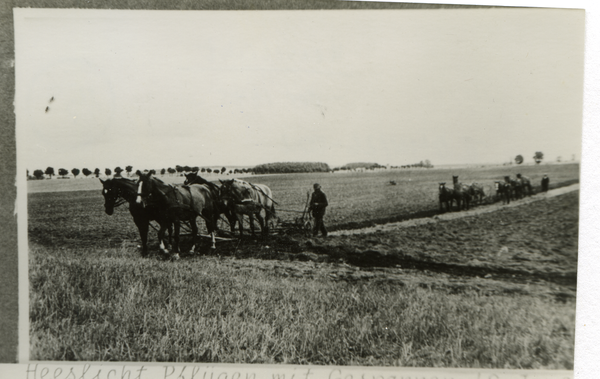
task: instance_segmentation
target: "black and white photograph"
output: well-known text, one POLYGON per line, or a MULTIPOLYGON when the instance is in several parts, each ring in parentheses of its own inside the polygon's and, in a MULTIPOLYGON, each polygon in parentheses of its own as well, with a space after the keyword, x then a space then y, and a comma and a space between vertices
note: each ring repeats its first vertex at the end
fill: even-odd
POLYGON ((585 9, 451 6, 357 9, 349 2, 335 9, 158 10, 14 8, 17 179, 26 202, 26 246, 19 258, 27 260, 27 353, 29 361, 126 362, 183 362, 203 364, 242 364, 539 370, 571 373, 574 368, 584 90, 585 9))

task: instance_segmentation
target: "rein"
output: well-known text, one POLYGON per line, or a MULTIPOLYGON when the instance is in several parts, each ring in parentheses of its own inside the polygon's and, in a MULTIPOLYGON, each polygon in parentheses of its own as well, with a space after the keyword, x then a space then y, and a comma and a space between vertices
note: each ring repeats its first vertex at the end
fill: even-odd
POLYGON ((276 201, 266 194, 264 190, 261 188, 251 183, 247 182, 245 183, 247 183, 253 188, 256 190, 260 191, 260 192, 274 203, 274 204, 279 205, 276 201))
POLYGON ((123 196, 121 188, 118 188, 117 186, 116 190, 115 203, 113 204, 113 208, 116 208, 128 202, 128 200, 123 196))

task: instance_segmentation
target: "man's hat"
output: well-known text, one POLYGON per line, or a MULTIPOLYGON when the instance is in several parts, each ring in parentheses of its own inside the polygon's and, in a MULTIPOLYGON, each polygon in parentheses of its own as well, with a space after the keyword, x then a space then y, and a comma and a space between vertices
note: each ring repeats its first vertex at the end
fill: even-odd
POLYGON ((320 184, 316 183, 313 185, 314 189, 320 189, 321 188, 320 184))

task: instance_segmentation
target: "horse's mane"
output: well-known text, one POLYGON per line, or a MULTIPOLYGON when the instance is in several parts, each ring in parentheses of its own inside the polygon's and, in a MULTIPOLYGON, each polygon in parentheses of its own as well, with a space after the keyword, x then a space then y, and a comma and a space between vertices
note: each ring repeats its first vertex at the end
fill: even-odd
POLYGON ((133 189, 135 189, 136 185, 136 181, 128 178, 120 177, 116 177, 118 178, 112 178, 107 180, 107 182, 110 181, 114 183, 120 183, 128 186, 132 188, 133 189))

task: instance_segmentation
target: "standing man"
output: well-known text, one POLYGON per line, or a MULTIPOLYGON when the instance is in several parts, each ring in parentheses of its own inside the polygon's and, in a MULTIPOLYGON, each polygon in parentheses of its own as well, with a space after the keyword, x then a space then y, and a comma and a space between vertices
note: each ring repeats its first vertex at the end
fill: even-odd
POLYGON ((541 181, 542 192, 546 192, 548 191, 549 183, 549 178, 546 173, 544 175, 541 181))
POLYGON ((318 183, 315 183, 313 187, 314 187, 314 191, 311 198, 310 202, 309 211, 312 211, 312 214, 315 219, 315 225, 313 229, 313 236, 317 236, 320 230, 324 238, 328 234, 323 222, 323 219, 328 203, 326 195, 322 192, 321 187, 318 183))

